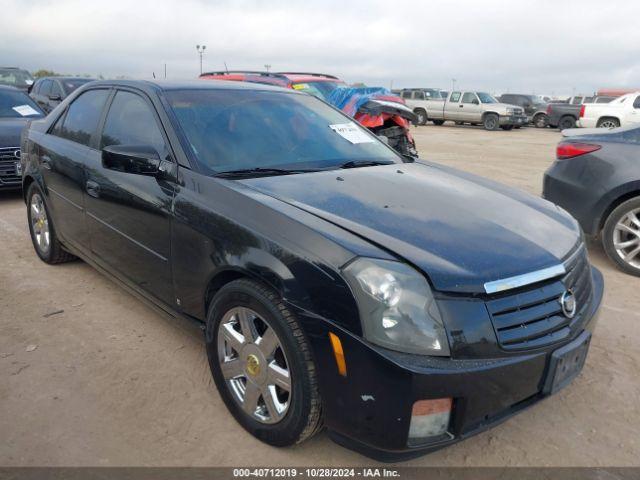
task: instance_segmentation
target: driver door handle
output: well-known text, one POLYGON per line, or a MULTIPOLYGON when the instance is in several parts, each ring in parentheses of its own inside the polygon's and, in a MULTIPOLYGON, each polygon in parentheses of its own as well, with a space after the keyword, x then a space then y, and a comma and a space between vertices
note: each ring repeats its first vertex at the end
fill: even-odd
POLYGON ((87 194, 93 197, 98 198, 100 195, 100 186, 97 182, 89 180, 86 183, 86 188, 87 194))
POLYGON ((41 158, 42 167, 46 169, 51 170, 52 168, 51 163, 52 165, 52 161, 51 158, 47 155, 42 155, 41 158))

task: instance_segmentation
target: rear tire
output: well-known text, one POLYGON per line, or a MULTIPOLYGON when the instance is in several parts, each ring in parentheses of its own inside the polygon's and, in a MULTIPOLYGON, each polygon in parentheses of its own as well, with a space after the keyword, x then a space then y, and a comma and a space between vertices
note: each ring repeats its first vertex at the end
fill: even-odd
POLYGON ((417 109, 413 111, 416 116, 416 125, 422 126, 427 124, 428 119, 427 114, 425 110, 420 108, 417 109))
POLYGON ((609 117, 607 118, 603 118, 598 120, 597 124, 597 128, 606 128, 610 129, 612 128, 616 128, 620 126, 620 122, 618 119, 609 117))
POLYGON ((602 240, 605 251, 610 259, 614 261, 622 271, 635 276, 640 276, 640 196, 626 201, 613 210, 607 219, 602 232, 602 240), (628 257, 626 261, 624 257, 628 257))
POLYGON ((576 124, 576 121, 574 117, 570 116, 565 116, 560 119, 558 126, 558 129, 561 131, 566 129, 575 128, 576 124))
POLYGON ((44 196, 42 192, 35 182, 29 186, 27 193, 27 215, 30 234, 33 246, 39 258, 46 263, 51 264, 65 263, 76 259, 77 257, 66 251, 58 240, 52 218, 44 200, 44 196))
POLYGON ((509 131, 513 129, 515 127, 512 125, 504 125, 500 127, 502 129, 506 131, 509 131))
POLYGON ((498 129, 499 127, 499 119, 498 115, 493 113, 488 113, 490 114, 486 114, 483 120, 483 125, 485 129, 486 130, 490 131, 494 131, 498 129))
POLYGON ((287 446, 299 443, 315 434, 322 426, 321 405, 315 365, 311 355, 311 349, 296 318, 287 305, 274 291, 253 280, 241 279, 227 284, 216 293, 208 310, 206 326, 206 349, 211 372, 219 392, 228 409, 242 427, 258 439, 273 446, 287 446), (234 360, 240 363, 233 365, 234 360))
POLYGON ((444 124, 444 120, 433 120, 433 122, 436 126, 440 126, 444 124))

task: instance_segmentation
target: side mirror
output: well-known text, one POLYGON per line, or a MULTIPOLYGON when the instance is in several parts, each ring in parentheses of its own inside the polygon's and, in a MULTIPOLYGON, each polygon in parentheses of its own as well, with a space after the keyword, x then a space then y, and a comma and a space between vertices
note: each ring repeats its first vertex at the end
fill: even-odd
POLYGON ((477 99, 473 99, 472 102, 472 104, 477 105, 479 105, 479 100, 477 99))
POLYGON ((52 95, 48 95, 49 100, 54 101, 61 101, 62 99, 60 95, 56 94, 50 94, 52 95))
POLYGON ((161 161, 158 153, 155 148, 147 145, 111 145, 103 148, 102 153, 102 163, 104 168, 133 174, 154 176, 159 173, 159 169, 161 161))

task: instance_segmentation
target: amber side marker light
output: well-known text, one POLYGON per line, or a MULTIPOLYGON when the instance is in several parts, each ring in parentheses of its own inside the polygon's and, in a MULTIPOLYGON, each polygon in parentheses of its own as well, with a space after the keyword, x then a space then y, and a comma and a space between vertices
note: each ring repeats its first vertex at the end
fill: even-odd
POLYGON ((333 333, 329 332, 329 336, 333 350, 339 374, 345 377, 347 376, 347 371, 345 358, 343 350, 342 344, 338 336, 333 333))

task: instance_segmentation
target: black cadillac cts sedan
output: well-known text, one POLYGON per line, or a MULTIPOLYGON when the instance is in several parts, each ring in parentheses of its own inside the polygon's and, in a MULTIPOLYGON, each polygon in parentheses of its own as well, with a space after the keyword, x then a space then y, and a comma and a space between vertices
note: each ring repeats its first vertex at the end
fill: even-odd
POLYGON ((578 225, 572 217, 549 202, 466 173, 399 155, 365 129, 317 98, 291 90, 233 82, 155 83, 139 81, 94 82, 79 89, 42 120, 32 121, 22 137, 23 184, 29 225, 36 254, 51 265, 79 257, 176 317, 190 318, 203 326, 211 373, 228 409, 245 429, 266 443, 283 447, 305 440, 324 426, 336 442, 385 461, 403 458, 446 446, 488 427, 564 387, 582 370, 603 291, 602 275, 590 265, 578 225))

